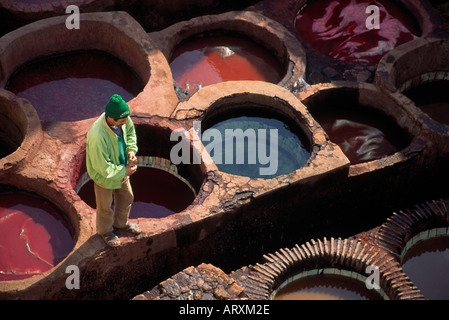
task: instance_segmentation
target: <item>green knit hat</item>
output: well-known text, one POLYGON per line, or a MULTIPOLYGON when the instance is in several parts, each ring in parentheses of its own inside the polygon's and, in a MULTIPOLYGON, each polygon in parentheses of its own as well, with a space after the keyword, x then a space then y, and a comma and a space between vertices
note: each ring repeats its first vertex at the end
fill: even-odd
POLYGON ((120 95, 116 94, 114 94, 106 105, 105 110, 105 115, 114 119, 122 119, 128 117, 130 114, 130 110, 128 105, 127 104, 120 95))

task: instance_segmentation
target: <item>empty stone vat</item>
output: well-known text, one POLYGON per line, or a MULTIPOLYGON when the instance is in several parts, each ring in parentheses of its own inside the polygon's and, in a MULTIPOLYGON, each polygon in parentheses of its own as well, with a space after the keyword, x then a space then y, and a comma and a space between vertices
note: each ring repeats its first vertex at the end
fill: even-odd
POLYGON ((26 100, 17 98, 15 95, 0 88, 0 117, 1 121, 0 140, 1 151, 0 156, 0 168, 5 172, 12 169, 16 169, 22 164, 26 157, 32 154, 40 144, 42 137, 42 131, 38 116, 34 108, 26 100))
MULTIPOLYGON (((448 106, 447 91, 449 81, 447 56, 449 52, 449 41, 443 37, 424 37, 402 45, 391 52, 382 59, 376 72, 375 82, 380 87, 388 92, 403 105, 422 127, 422 133, 430 138, 434 146, 432 149, 433 155, 445 163, 448 152, 448 133, 449 127, 446 110, 448 106)), ((442 166, 443 172, 446 167, 442 166)))

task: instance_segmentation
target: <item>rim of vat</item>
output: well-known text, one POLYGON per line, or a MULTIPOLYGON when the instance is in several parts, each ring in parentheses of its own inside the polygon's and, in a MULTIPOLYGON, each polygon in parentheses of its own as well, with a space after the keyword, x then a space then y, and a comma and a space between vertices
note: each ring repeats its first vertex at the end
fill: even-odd
POLYGON ((41 124, 36 111, 29 101, 25 99, 19 98, 11 92, 0 88, 0 109, 2 113, 8 117, 10 121, 14 120, 14 125, 20 130, 23 137, 21 142, 17 149, 8 155, 0 159, 0 172, 2 173, 14 170, 21 166, 27 157, 32 156, 34 150, 38 149, 43 137, 41 124))
POLYGON ((303 272, 308 272, 312 275, 321 274, 325 269, 330 268, 343 270, 342 274, 350 276, 351 272, 360 273, 359 280, 363 279, 364 275, 371 275, 367 268, 371 267, 378 268, 380 281, 379 286, 389 299, 408 300, 423 299, 419 289, 413 286, 408 277, 403 272, 398 262, 379 247, 363 243, 359 240, 351 239, 332 238, 328 239, 326 237, 322 239, 312 240, 301 245, 296 244, 293 248, 286 248, 263 256, 265 262, 252 266, 248 276, 249 282, 246 291, 252 299, 261 300, 271 299, 279 288, 287 281, 293 277, 303 272))
MULTIPOLYGON (((406 8, 411 17, 415 20, 419 29, 420 34, 416 36, 415 40, 428 35, 447 29, 447 24, 442 16, 429 4, 422 1, 394 0, 389 0, 390 2, 394 2, 398 3, 406 8)), ((295 3, 294 12, 295 16, 307 3, 315 1, 313 0, 300 0, 295 3)), ((344 63, 350 65, 358 65, 354 63, 341 61, 344 63)), ((329 57, 329 59, 340 61, 340 60, 329 57)))
POLYGON ((345 81, 336 81, 328 83, 322 83, 311 86, 296 95, 306 106, 313 115, 312 110, 320 106, 308 106, 306 100, 317 97, 327 91, 334 91, 338 95, 338 91, 349 90, 359 91, 358 99, 359 104, 375 111, 381 112, 383 117, 392 118, 398 127, 408 137, 408 143, 406 147, 390 155, 383 158, 366 162, 350 165, 349 174, 353 176, 369 172, 377 168, 381 168, 403 162, 416 155, 416 153, 422 151, 425 146, 423 144, 416 141, 421 131, 420 126, 415 123, 413 116, 394 99, 389 95, 378 89, 374 84, 345 81), (390 105, 394 105, 394 108, 389 108, 390 105))
POLYGON ((61 16, 44 19, 28 24, 9 33, 0 38, 0 68, 2 72, 0 80, 0 86, 4 87, 12 74, 18 68, 35 59, 55 55, 53 54, 74 52, 82 50, 97 50, 111 54, 125 63, 139 76, 144 89, 128 103, 135 113, 154 113, 165 115, 170 114, 178 101, 173 86, 170 68, 165 58, 148 36, 142 27, 126 12, 111 12, 87 13, 80 14, 80 29, 66 29, 66 16, 61 16))
POLYGON ((417 205, 410 209, 401 210, 392 214, 381 226, 374 239, 375 244, 383 248, 391 254, 399 263, 405 251, 418 242, 424 240, 438 236, 444 236, 449 234, 449 204, 447 200, 440 199, 422 203, 417 205))
MULTIPOLYGON (((224 105, 228 107, 234 103, 238 104, 247 103, 291 119, 302 132, 308 141, 310 156, 304 166, 288 174, 278 176, 271 179, 256 178, 252 179, 247 177, 234 175, 219 171, 223 176, 227 176, 236 181, 251 180, 257 185, 261 184, 261 190, 265 188, 272 189, 274 184, 267 181, 274 181, 285 184, 288 176, 291 184, 293 180, 300 180, 327 173, 339 169, 347 171, 349 167, 349 160, 336 145, 326 139, 324 131, 310 114, 305 106, 288 90, 278 85, 260 81, 228 81, 204 87, 194 94, 188 100, 180 102, 171 116, 175 120, 204 121, 210 114, 227 112, 219 109, 224 105)), ((206 151, 207 160, 215 165, 206 151)))
MULTIPOLYGON (((430 72, 449 71, 449 63, 446 59, 449 53, 449 34, 441 35, 436 36, 422 37, 401 45, 391 51, 382 58, 377 68, 375 76, 375 83, 381 87, 391 92, 402 91, 407 87, 413 87, 417 80, 425 80, 418 78, 430 72), (415 83, 411 82, 415 79, 415 83)), ((430 81, 435 79, 426 79, 430 81)))
POLYGON ((255 12, 249 11, 231 11, 226 13, 215 15, 208 15, 194 18, 190 20, 177 23, 161 31, 150 33, 150 37, 156 42, 168 61, 169 61, 174 49, 185 41, 192 38, 197 35, 216 32, 225 33, 240 34, 249 38, 263 46, 277 58, 284 70, 284 74, 278 85, 288 88, 293 88, 297 87, 305 72, 306 64, 306 55, 305 50, 300 42, 281 24, 265 16, 255 12))
POLYGON ((435 80, 449 80, 449 64, 447 57, 449 54, 449 32, 448 34, 429 37, 420 38, 408 43, 399 46, 383 57, 379 64, 375 74, 375 83, 382 89, 396 96, 401 101, 404 106, 416 115, 415 117, 425 126, 431 130, 445 135, 449 130, 449 124, 442 123, 435 120, 422 110, 409 98, 402 93, 409 89, 412 89, 421 84, 432 82, 435 80))

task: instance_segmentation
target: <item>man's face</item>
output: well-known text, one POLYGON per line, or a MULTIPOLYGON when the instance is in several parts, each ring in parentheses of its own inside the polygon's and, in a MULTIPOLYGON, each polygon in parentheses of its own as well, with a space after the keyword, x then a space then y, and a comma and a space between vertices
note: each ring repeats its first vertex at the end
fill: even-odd
POLYGON ((122 119, 118 119, 116 120, 112 118, 108 117, 109 118, 109 122, 112 126, 116 126, 120 127, 126 124, 127 122, 127 118, 122 119))

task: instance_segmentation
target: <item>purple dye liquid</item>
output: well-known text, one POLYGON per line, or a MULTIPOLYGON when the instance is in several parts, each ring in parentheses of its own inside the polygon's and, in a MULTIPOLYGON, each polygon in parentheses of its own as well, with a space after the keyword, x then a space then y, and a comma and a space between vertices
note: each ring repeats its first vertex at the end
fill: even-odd
POLYGON ((17 71, 11 76, 6 88, 20 97, 28 99, 33 105, 37 111, 40 119, 44 121, 77 121, 99 116, 104 110, 106 103, 113 94, 120 94, 125 101, 129 101, 137 95, 143 88, 139 79, 130 68, 116 58, 108 54, 95 51, 71 53, 50 57, 29 63, 17 71))
POLYGON ((368 290, 363 282, 351 278, 334 275, 320 275, 318 276, 312 276, 301 278, 290 283, 284 287, 275 295, 274 300, 379 300, 383 298, 374 290, 368 290))
POLYGON ((38 197, 23 193, 5 193, 0 195, 0 281, 25 279, 31 276, 40 274, 54 267, 66 257, 74 247, 74 241, 69 230, 60 215, 57 209, 46 201, 38 197))
POLYGON ((317 120, 329 136, 330 140, 340 146, 340 147, 352 164, 356 164, 380 159, 393 154, 406 146, 406 140, 403 134, 394 122, 390 121, 376 113, 353 109, 346 109, 321 112, 315 116, 317 120))
MULTIPOLYGON (((189 186, 175 176, 163 170, 146 167, 139 167, 137 171, 131 177, 131 184, 134 195, 134 202, 131 209, 130 216, 131 219, 140 218, 162 218, 184 210, 194 201, 195 195, 189 186)), ((79 191, 78 194, 83 201, 93 208, 96 208, 93 181, 89 180, 79 191)))
POLYGON ((410 278, 413 283, 419 288, 426 299, 437 300, 449 300, 449 278, 446 273, 449 269, 449 236, 444 236, 425 240, 411 247, 406 253, 403 259, 402 267, 404 271, 410 278))

